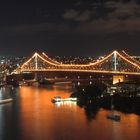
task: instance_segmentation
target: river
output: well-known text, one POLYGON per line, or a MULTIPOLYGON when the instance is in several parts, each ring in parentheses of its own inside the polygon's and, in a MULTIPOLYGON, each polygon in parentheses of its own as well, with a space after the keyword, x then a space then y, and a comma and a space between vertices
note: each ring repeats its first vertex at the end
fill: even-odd
POLYGON ((50 101, 54 96, 69 97, 73 90, 70 86, 59 86, 39 87, 41 88, 35 87, 23 87, 25 86, 14 89, 8 88, 0 88, 0 99, 8 98, 9 96, 13 96, 14 100, 12 103, 2 104, 0 106, 0 140, 140 140, 140 116, 135 114, 126 114, 122 112, 115 112, 121 115, 121 122, 117 122, 107 119, 106 117, 111 111, 101 108, 97 111, 92 111, 91 109, 89 113, 83 106, 83 108, 79 106, 75 103, 68 102, 59 104, 54 104, 50 101))

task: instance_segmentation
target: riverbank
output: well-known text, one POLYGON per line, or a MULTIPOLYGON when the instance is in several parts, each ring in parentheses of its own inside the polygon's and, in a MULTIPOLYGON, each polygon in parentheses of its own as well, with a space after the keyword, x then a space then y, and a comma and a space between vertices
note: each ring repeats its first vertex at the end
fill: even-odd
POLYGON ((98 86, 90 85, 92 86, 87 86, 86 88, 82 88, 75 92, 71 94, 71 97, 76 97, 78 100, 77 104, 82 107, 87 108, 93 106, 95 107, 93 108, 103 108, 108 109, 110 110, 113 105, 113 109, 116 110, 126 113, 134 113, 140 115, 140 97, 138 96, 132 96, 125 94, 116 94, 112 95, 104 92, 103 87, 102 89, 98 86))

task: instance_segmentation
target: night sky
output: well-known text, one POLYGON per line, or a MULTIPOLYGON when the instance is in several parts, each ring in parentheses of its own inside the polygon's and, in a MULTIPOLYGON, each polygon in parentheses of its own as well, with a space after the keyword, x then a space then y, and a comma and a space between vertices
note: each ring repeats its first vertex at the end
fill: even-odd
POLYGON ((6 1, 0 4, 0 55, 15 55, 19 56, 23 55, 27 56, 32 54, 36 51, 42 52, 43 51, 50 55, 68 55, 91 56, 102 55, 111 51, 115 49, 118 50, 126 50, 130 54, 136 55, 140 55, 140 4, 139 0, 48 0, 40 1, 31 0, 27 1, 8 2, 6 1))

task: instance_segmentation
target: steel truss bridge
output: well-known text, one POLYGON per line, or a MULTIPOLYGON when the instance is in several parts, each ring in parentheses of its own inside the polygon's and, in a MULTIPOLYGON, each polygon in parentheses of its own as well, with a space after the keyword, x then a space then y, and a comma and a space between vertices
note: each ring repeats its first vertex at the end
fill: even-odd
POLYGON ((22 65, 18 68, 16 70, 17 73, 30 72, 76 72, 81 73, 79 72, 86 73, 94 73, 111 74, 130 75, 140 75, 140 62, 136 60, 124 51, 118 52, 116 50, 105 56, 101 59, 94 62, 92 62, 88 64, 65 64, 57 62, 50 58, 44 53, 41 54, 37 53, 33 53, 35 54, 22 65))

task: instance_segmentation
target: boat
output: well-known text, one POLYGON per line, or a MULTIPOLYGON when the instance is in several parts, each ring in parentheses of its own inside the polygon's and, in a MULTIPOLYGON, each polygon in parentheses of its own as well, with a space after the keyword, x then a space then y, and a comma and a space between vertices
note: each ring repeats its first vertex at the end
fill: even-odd
POLYGON ((13 101, 13 99, 11 98, 7 98, 9 99, 0 100, 0 104, 3 104, 8 103, 13 101))
POLYGON ((110 119, 116 121, 120 121, 121 119, 120 115, 116 114, 115 115, 114 109, 113 98, 112 96, 111 105, 111 111, 112 113, 107 115, 107 119, 110 119))
POLYGON ((62 98, 59 96, 57 96, 53 98, 52 99, 51 101, 54 102, 52 103, 59 102, 72 101, 73 102, 77 101, 77 98, 62 98))
POLYGON ((39 82, 40 85, 53 85, 54 83, 46 79, 41 79, 39 82))
POLYGON ((59 96, 57 96, 51 99, 51 100, 53 103, 58 102, 60 101, 61 97, 59 96))
POLYGON ((107 119, 110 119, 116 121, 120 121, 121 117, 119 115, 113 114, 109 114, 108 116, 107 114, 107 119))
POLYGON ((62 82, 55 82, 54 85, 72 85, 72 82, 70 81, 66 81, 62 82))

